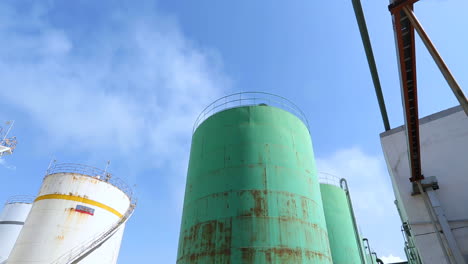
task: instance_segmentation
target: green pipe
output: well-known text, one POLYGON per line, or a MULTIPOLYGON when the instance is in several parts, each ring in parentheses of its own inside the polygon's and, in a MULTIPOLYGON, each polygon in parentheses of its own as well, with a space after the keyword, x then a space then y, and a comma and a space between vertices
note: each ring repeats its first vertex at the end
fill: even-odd
POLYGON ((384 125, 386 131, 390 130, 390 124, 389 122, 385 104, 378 74, 376 65, 368 32, 363 11, 361 5, 360 0, 352 0, 352 2, 355 14, 360 32, 366 55, 375 89, 376 94, 378 101, 384 125))
POLYGON ((370 246, 367 238, 363 238, 362 241, 366 243, 368 252, 368 254, 367 254, 370 259, 370 263, 374 264, 372 263, 374 263, 372 256, 372 254, 370 246))
POLYGON ((365 259, 363 253, 362 245, 358 231, 357 222, 354 214, 354 210, 352 204, 348 186, 347 182, 345 178, 341 178, 343 179, 340 179, 340 187, 345 191, 348 203, 354 228, 355 233, 355 237, 359 246, 360 257, 362 263, 365 263, 365 259))
POLYGON ((378 258, 377 254, 374 252, 371 253, 375 256, 376 263, 379 264, 384 264, 382 260, 378 258))

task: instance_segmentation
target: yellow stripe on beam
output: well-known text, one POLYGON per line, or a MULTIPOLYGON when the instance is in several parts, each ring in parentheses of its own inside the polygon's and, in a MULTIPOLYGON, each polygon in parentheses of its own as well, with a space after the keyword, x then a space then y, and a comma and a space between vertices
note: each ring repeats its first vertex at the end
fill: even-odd
POLYGON ((108 211, 114 214, 120 218, 124 216, 116 210, 106 205, 93 200, 77 196, 72 195, 56 194, 48 194, 46 195, 40 196, 35 199, 35 203, 37 201, 50 199, 54 199, 69 200, 84 203, 98 207, 108 211))

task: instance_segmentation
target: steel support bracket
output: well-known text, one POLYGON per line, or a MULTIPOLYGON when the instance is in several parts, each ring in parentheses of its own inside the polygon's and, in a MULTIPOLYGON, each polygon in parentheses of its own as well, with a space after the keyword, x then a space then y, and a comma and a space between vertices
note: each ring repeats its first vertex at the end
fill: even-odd
MULTIPOLYGON (((431 176, 421 180, 420 182, 425 192, 428 188, 435 190, 439 189, 438 181, 437 180, 436 176, 431 176)), ((412 193, 413 197, 415 195, 421 194, 421 193, 417 185, 417 182, 413 182, 412 185, 413 188, 412 193)))
POLYGON ((420 0, 397 0, 395 1, 394 1, 390 4, 389 4, 388 8, 391 13, 393 13, 398 10, 399 10, 405 6, 414 4, 415 3, 420 0))

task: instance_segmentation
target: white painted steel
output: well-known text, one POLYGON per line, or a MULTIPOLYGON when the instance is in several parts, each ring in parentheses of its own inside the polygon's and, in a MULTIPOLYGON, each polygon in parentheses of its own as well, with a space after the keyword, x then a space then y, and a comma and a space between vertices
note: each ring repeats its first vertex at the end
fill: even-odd
POLYGON ((7 259, 19 235, 25 221, 31 209, 32 205, 31 203, 17 202, 12 202, 6 204, 4 208, 0 215, 0 264, 7 259))
MULTIPOLYGON (((461 107, 455 107, 424 118, 420 122, 420 136, 422 171, 425 177, 436 176, 440 187, 436 192, 456 241, 465 259, 468 260, 468 208, 466 204, 468 200, 468 159, 466 153, 468 149, 468 118, 461 107)), ((443 249, 439 242, 424 203, 421 195, 412 196, 412 185, 409 181, 410 173, 405 131, 401 126, 381 134, 381 141, 396 197, 402 213, 403 220, 409 222, 412 234, 415 239, 415 243, 422 259, 425 264, 442 264, 447 263, 443 249)))
MULTIPOLYGON (((55 173, 45 177, 39 194, 26 221, 23 229, 16 243, 7 264, 24 264, 28 263, 41 264, 49 264, 65 255, 73 249, 83 244, 114 226, 130 207, 130 199, 126 194, 116 187, 101 179, 77 173, 55 173), (77 205, 83 205, 94 209, 94 216, 75 211, 77 205), (62 195, 57 198, 38 200, 45 195, 58 195, 62 195), (84 198, 87 202, 81 202, 67 199, 77 199, 77 197, 84 198), (103 205, 90 204, 89 201, 94 201, 103 205), (113 208, 117 212, 111 212, 113 208)), ((102 245, 78 263, 86 264, 116 264, 124 229, 123 225, 119 231, 102 245)))
POLYGON ((0 145, 0 157, 3 156, 9 155, 12 154, 12 151, 10 147, 8 147, 0 145))

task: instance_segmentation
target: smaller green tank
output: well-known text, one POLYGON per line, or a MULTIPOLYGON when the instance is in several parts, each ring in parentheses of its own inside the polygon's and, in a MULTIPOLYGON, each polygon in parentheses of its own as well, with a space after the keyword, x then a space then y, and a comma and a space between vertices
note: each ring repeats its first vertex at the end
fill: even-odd
POLYGON ((321 173, 320 176, 320 187, 327 228, 329 237, 330 247, 334 264, 360 264, 365 263, 364 257, 362 253, 362 249, 358 232, 357 233, 352 207, 348 198, 346 181, 342 180, 343 188, 340 187, 340 179, 332 175, 321 173))

